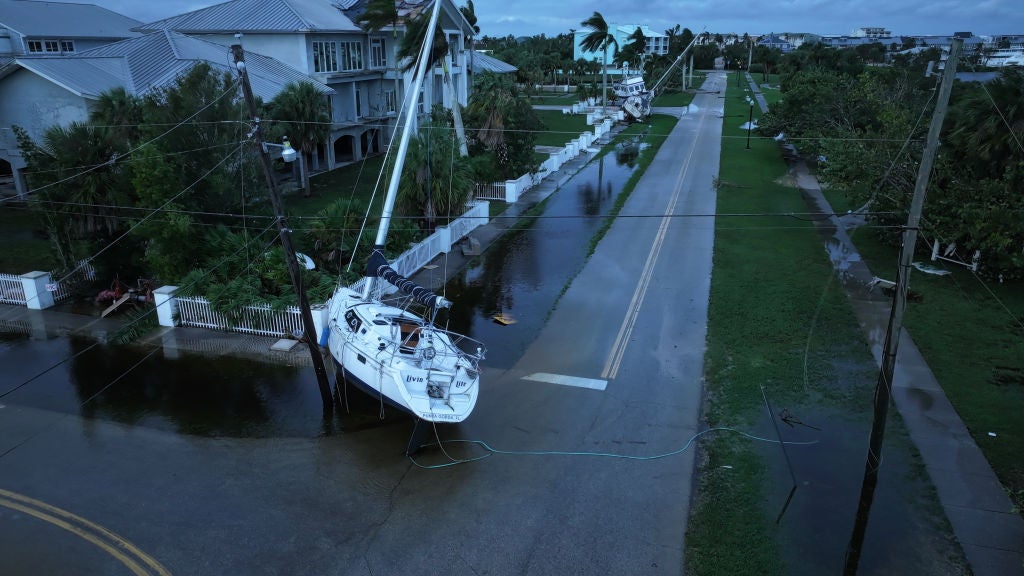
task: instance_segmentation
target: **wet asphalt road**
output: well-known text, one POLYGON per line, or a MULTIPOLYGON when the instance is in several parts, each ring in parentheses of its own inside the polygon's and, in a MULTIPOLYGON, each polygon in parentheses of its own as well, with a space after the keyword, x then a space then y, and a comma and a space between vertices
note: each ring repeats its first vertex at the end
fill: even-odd
MULTIPOLYGON (((650 461, 591 455, 652 456, 681 450, 697 429, 714 219, 679 217, 685 214, 713 214, 721 123, 721 101, 714 93, 697 95, 697 111, 683 117, 592 258, 571 285, 534 342, 511 368, 486 371, 486 389, 470 421, 436 431, 441 439, 476 439, 518 454, 495 454, 471 463, 426 470, 402 455, 412 426, 406 418, 317 438, 226 438, 187 436, 140 426, 128 426, 9 403, 0 412, 0 574, 681 574, 693 465, 692 451, 650 461), (531 454, 523 451, 557 451, 561 454, 531 454)), ((481 445, 461 443, 421 450, 416 462, 429 467, 489 454, 481 445)), ((724 74, 711 74, 705 90, 724 85, 724 74)))

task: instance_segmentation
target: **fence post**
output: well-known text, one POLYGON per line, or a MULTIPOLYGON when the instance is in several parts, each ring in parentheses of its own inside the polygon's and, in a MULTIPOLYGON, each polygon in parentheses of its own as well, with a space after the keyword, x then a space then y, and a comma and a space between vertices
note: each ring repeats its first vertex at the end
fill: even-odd
POLYGON ((505 202, 510 204, 515 203, 518 199, 518 195, 517 182, 513 180, 507 180, 505 184, 505 202))
POLYGON ((20 275, 25 296, 26 304, 27 308, 39 310, 50 308, 54 305, 53 293, 47 289, 52 280, 49 272, 34 271, 20 275))
POLYGON ((172 327, 176 326, 175 317, 177 314, 177 300, 174 296, 174 292, 179 288, 176 286, 162 286, 153 291, 155 304, 158 314, 159 326, 172 327))
POLYGON ((439 226, 435 229, 438 235, 440 253, 441 252, 446 254, 450 252, 452 243, 451 232, 448 226, 439 226))

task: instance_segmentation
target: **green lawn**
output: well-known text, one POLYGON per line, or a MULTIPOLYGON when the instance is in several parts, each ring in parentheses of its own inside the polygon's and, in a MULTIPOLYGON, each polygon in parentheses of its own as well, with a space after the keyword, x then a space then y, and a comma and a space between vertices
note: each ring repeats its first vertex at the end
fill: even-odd
MULTIPOLYGON (((744 130, 739 128, 749 109, 733 79, 729 85, 724 121, 705 363, 705 403, 703 413, 707 426, 726 426, 773 435, 761 391, 763 385, 777 410, 784 406, 810 415, 828 429, 832 450, 848 459, 842 465, 860 474, 877 368, 845 294, 839 288, 820 238, 810 221, 784 216, 808 210, 798 189, 786 183, 787 170, 774 140, 754 139, 747 150, 744 130), (840 429, 858 433, 838 436, 840 429)), ((777 525, 775 520, 791 482, 775 447, 763 447, 735 435, 712 435, 701 441, 703 455, 687 532, 686 572, 695 576, 771 575, 825 573, 802 554, 798 541, 812 538, 800 524, 800 512, 777 525)), ((924 524, 943 537, 950 533, 916 453, 897 414, 892 411, 886 441, 887 472, 900 480, 886 488, 895 492, 901 521, 924 524)), ((838 493, 835 488, 820 486, 797 496, 796 508, 807 506, 811 498, 856 501, 856 493, 838 493)), ((964 563, 957 549, 931 543, 913 554, 940 556, 951 567, 964 563)), ((831 526, 828 541, 833 549, 853 526, 831 526)), ((841 549, 833 560, 837 569, 842 563, 841 549)), ((838 457, 830 452, 817 454, 821 459, 838 457)), ((829 461, 818 465, 838 468, 839 464, 829 461)))
POLYGON ((671 92, 669 93, 663 93, 656 96, 652 103, 652 106, 675 107, 683 107, 688 105, 692 102, 694 95, 692 92, 671 92))
POLYGON ((33 271, 52 271, 59 265, 52 254, 49 241, 43 236, 43 229, 37 215, 30 213, 24 205, 5 201, 0 207, 0 228, 3 232, 4 250, 0 251, 0 273, 13 274, 22 274, 33 271))
MULTIPOLYGON (((911 289, 922 298, 908 304, 904 320, 906 328, 963 421, 1020 510, 1024 508, 1024 420, 1018 415, 1024 406, 1024 286, 1020 281, 1004 283, 991 279, 983 279, 961 266, 931 261, 929 248, 920 240, 915 260, 938 266, 951 272, 950 276, 936 276, 912 270, 910 278, 911 289)), ((861 229, 853 236, 858 250, 876 276, 894 280, 898 254, 896 246, 881 239, 875 231, 861 229)), ((826 193, 837 212, 848 208, 846 199, 834 193, 826 193)), ((926 201, 923 214, 927 223, 928 206, 926 201)))
POLYGON ((536 110, 535 112, 545 125, 546 131, 538 134, 535 144, 538 145, 563 147, 571 140, 579 137, 582 132, 593 131, 593 127, 586 125, 586 114, 563 114, 561 110, 536 110))

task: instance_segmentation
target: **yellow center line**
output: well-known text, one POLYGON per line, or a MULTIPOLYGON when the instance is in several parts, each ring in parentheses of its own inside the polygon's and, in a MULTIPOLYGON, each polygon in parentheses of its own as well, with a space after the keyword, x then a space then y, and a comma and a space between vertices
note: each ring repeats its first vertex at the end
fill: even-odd
POLYGON ((638 282, 610 353, 606 361, 601 377, 605 379, 614 379, 620 367, 626 348, 648 288, 659 255, 683 187, 684 182, 700 137, 703 124, 707 114, 703 111, 696 132, 696 137, 678 175, 670 202, 667 206, 638 282))
POLYGON ((0 506, 25 513, 72 533, 104 550, 138 576, 169 576, 172 574, 158 562, 125 539, 111 531, 72 513, 40 501, 9 491, 0 489, 0 506))

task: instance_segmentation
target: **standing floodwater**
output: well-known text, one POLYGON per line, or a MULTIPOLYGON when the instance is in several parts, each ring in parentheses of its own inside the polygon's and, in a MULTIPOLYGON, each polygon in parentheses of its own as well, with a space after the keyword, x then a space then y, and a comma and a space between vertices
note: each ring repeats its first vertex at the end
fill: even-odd
POLYGON ((591 247, 592 240, 613 207, 616 199, 634 169, 629 161, 620 162, 616 156, 607 155, 591 162, 529 215, 523 216, 493 245, 478 259, 450 281, 446 287, 449 299, 456 301, 457 310, 451 328, 486 343, 488 350, 485 366, 506 369, 519 357, 545 322, 556 300, 581 267, 591 247), (493 317, 499 314, 513 322, 507 325, 498 324, 493 317))

